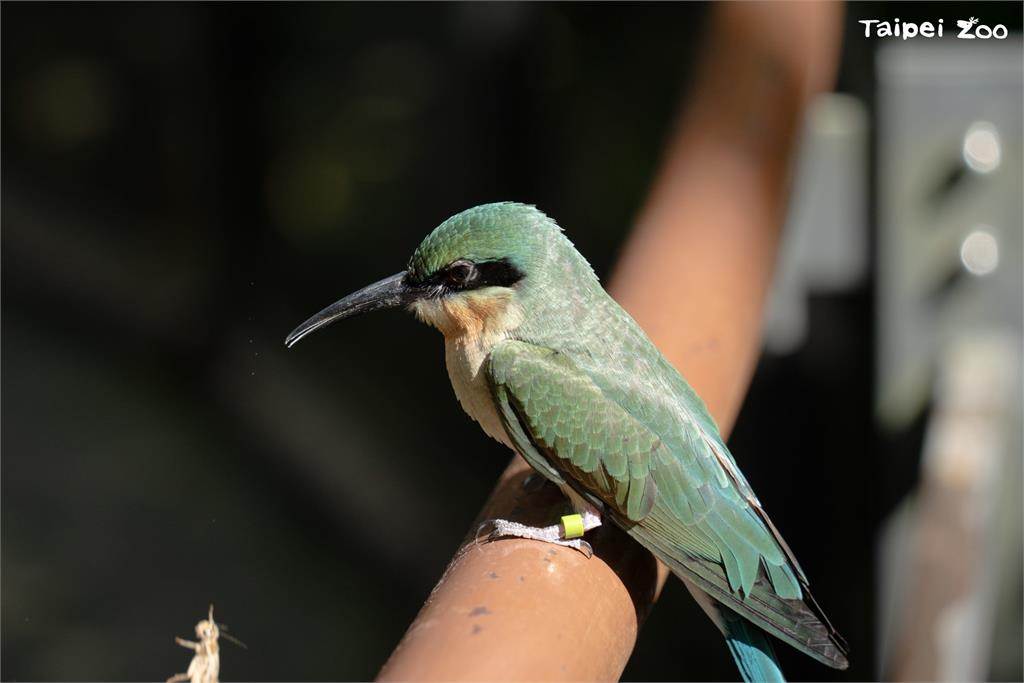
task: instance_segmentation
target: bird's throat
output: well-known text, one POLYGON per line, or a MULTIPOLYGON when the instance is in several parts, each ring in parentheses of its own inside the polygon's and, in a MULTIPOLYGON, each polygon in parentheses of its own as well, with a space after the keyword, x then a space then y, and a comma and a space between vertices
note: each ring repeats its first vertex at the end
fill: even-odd
POLYGON ((466 293, 417 301, 412 308, 419 319, 439 329, 448 341, 465 338, 465 342, 473 343, 477 338, 494 337, 504 337, 522 322, 521 308, 513 301, 514 294, 511 289, 495 287, 466 293))

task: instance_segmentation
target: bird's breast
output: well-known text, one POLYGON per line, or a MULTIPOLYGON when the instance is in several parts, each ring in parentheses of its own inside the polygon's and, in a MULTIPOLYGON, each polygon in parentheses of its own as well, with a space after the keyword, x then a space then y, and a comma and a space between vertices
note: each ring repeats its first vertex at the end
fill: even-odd
POLYGON ((453 388, 460 403, 467 414, 478 423, 487 434, 500 442, 512 447, 498 413, 484 370, 484 364, 492 346, 475 340, 456 340, 446 340, 446 365, 453 388))
POLYGON ((454 391, 465 412, 478 423, 489 436, 512 447, 496 408, 486 376, 485 365, 488 356, 495 345, 508 338, 510 333, 523 321, 522 311, 513 299, 511 291, 503 288, 491 288, 458 296, 418 302, 414 306, 414 311, 419 318, 439 329, 445 336, 446 365, 454 391))

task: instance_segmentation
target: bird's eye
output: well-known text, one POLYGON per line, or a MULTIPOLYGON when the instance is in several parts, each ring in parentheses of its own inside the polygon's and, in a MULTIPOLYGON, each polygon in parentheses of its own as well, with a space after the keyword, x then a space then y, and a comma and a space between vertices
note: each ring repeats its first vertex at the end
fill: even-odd
POLYGON ((464 262, 456 262, 449 267, 446 277, 447 284, 451 286, 460 286, 466 284, 473 274, 473 268, 472 264, 464 262))

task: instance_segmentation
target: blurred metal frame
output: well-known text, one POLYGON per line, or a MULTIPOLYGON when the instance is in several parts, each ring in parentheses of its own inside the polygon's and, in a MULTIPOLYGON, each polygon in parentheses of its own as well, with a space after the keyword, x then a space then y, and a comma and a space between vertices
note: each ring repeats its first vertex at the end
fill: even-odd
POLYGON ((880 675, 893 680, 982 680, 992 673, 997 642, 993 638, 1001 611, 1019 608, 997 598, 1007 590, 1007 577, 1019 577, 1021 533, 1020 480, 1022 273, 1021 40, 967 43, 953 38, 922 43, 887 42, 879 51, 878 146, 879 182, 877 411, 881 423, 895 430, 903 427, 931 402, 918 489, 890 520, 880 542, 880 675))

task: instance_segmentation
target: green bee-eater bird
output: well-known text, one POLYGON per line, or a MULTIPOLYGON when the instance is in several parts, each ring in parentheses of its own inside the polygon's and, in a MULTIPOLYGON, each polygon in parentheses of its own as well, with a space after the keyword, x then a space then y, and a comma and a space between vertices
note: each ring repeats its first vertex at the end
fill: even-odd
MULTIPOLYGON (((443 222, 416 248, 406 270, 344 297, 297 327, 285 340, 288 346, 329 323, 362 312, 403 305, 444 334, 448 374, 462 407, 490 436, 513 449, 568 496, 590 530, 606 516, 668 566, 684 583, 722 632, 745 681, 784 680, 766 632, 830 666, 847 668, 846 646, 808 592, 808 580, 736 464, 700 398, 627 313, 603 289, 591 267, 552 220, 533 206, 498 202, 469 209, 443 222)), ((584 549, 580 539, 565 539, 562 524, 538 529, 496 519, 496 534, 524 536, 584 549)))

